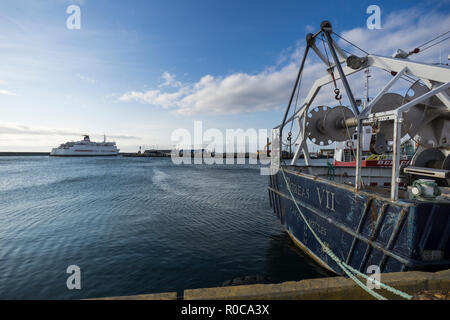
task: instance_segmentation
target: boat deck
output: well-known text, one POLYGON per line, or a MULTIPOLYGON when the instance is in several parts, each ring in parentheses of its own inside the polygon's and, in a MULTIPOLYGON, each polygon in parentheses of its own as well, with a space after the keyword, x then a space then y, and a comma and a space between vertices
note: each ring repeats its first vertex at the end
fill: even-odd
MULTIPOLYGON (((341 184, 353 188, 355 183, 355 168, 347 167, 335 167, 333 172, 328 166, 321 165, 303 166, 294 165, 296 166, 286 166, 284 168, 297 174, 307 175, 314 179, 319 178, 326 180, 327 182, 341 184)), ((390 198, 392 168, 388 167, 373 167, 369 168, 362 168, 361 177, 363 184, 361 191, 377 195, 384 198, 390 198)), ((400 181, 399 194, 399 200, 408 200, 409 196, 406 187, 406 183, 400 181)), ((440 187, 442 193, 438 201, 450 201, 450 188, 446 187, 440 187)), ((406 182, 406 176, 400 176, 401 179, 406 182)))

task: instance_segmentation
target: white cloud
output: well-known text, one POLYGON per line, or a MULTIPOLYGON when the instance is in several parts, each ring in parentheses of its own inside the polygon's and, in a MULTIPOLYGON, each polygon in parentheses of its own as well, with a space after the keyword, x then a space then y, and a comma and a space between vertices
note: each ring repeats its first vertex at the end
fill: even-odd
MULTIPOLYGON (((298 70, 298 62, 302 54, 303 48, 299 45, 281 53, 282 57, 276 65, 256 74, 236 73, 223 77, 206 74, 198 82, 191 84, 185 84, 175 81, 175 76, 165 71, 162 75, 163 82, 159 89, 144 91, 129 91, 121 96, 119 100, 128 102, 135 101, 165 108, 173 108, 175 112, 183 115, 206 114, 234 114, 238 113, 271 110, 287 104, 298 70), (171 87, 166 90, 162 87, 171 87)), ((356 28, 342 32, 342 36, 369 52, 389 56, 399 48, 408 51, 412 50, 417 46, 450 29, 450 16, 434 12, 424 13, 414 9, 390 13, 382 22, 382 30, 371 30, 364 28, 356 28)), ((324 74, 324 65, 315 58, 306 65, 303 76, 303 89, 300 96, 300 100, 305 96, 314 81, 324 74)), ((414 55, 410 59, 437 62, 439 55, 439 45, 418 55, 414 55)), ((375 71, 371 80, 371 88, 372 92, 382 87, 389 78, 389 74, 375 71)), ((356 98, 364 96, 364 88, 363 75, 358 74, 350 79, 356 98)), ((337 104, 331 89, 322 91, 317 98, 317 103, 332 104, 337 104)), ((338 40, 343 47, 357 54, 362 55, 357 49, 350 47, 343 40, 338 40)), ((443 58, 447 57, 449 47, 447 42, 443 46, 443 58)), ((344 91, 339 82, 342 92, 344 91)))
POLYGON ((182 86, 181 82, 177 81, 175 81, 176 76, 166 71, 164 72, 163 72, 162 76, 161 76, 164 81, 163 83, 158 86, 161 87, 168 86, 173 87, 182 87, 182 86))
MULTIPOLYGON (((53 128, 47 128, 32 126, 16 123, 4 122, 0 122, 0 134, 17 135, 29 135, 62 136, 76 136, 78 137, 84 134, 84 131, 80 130, 72 130, 53 128)), ((142 139, 139 137, 128 135, 112 134, 107 136, 110 138, 117 139, 122 139, 137 140, 142 139)), ((103 136, 103 134, 93 133, 92 136, 103 136)))
POLYGON ((16 93, 14 93, 10 91, 2 89, 0 89, 0 94, 12 96, 16 96, 16 93))
POLYGON ((314 31, 318 31, 319 29, 319 28, 312 25, 306 25, 305 27, 305 31, 309 33, 313 32, 314 31))
MULTIPOLYGON (((80 141, 82 134, 89 134, 93 141, 103 141, 103 132, 95 132, 84 129, 57 128, 47 127, 31 126, 19 123, 4 122, 0 121, 0 151, 21 151, 26 152, 31 151, 48 152, 53 148, 67 141, 80 141)), ((135 152, 143 141, 143 137, 114 133, 109 134, 106 132, 107 141, 116 141, 122 152, 135 152)))
POLYGON ((76 74, 76 78, 77 77, 82 80, 91 84, 93 84, 97 83, 97 80, 92 79, 86 76, 80 74, 76 74))
MULTIPOLYGON (((356 28, 342 33, 343 37, 355 43, 370 53, 382 55, 391 56, 396 50, 400 48, 408 52, 412 50, 416 47, 449 30, 450 30, 450 15, 442 14, 435 12, 422 12, 416 9, 409 9, 395 12, 388 14, 386 19, 382 20, 382 30, 370 30, 363 28, 356 28)), ((426 60, 433 59, 433 62, 438 62, 440 45, 435 47, 417 55, 412 55, 410 58, 414 60, 426 60)), ((443 43, 443 48, 448 50, 450 41, 443 43)), ((341 40, 339 44, 345 44, 341 40)))
MULTIPOLYGON (((16 96, 17 94, 8 90, 4 89, 0 89, 0 94, 12 96, 16 96)), ((8 83, 5 81, 0 79, 0 85, 5 85, 8 83)))
POLYGON ((168 108, 172 106, 177 105, 180 99, 184 93, 181 89, 179 91, 171 93, 163 92, 159 90, 151 90, 144 92, 131 91, 126 93, 119 98, 122 101, 128 102, 134 100, 153 105, 157 105, 164 108, 168 108))
MULTIPOLYGON (((293 83, 298 67, 296 63, 292 62, 280 69, 270 69, 254 75, 243 73, 236 73, 223 78, 210 75, 205 75, 196 83, 189 85, 181 85, 175 92, 164 92, 159 89, 142 92, 136 91, 129 91, 121 96, 120 100, 125 102, 136 101, 165 108, 177 107, 176 112, 183 115, 202 114, 234 114, 242 112, 265 111, 286 104, 289 98, 289 94, 292 89, 293 83)), ((314 76, 314 72, 320 72, 320 65, 311 65, 305 72, 305 76, 314 76)))

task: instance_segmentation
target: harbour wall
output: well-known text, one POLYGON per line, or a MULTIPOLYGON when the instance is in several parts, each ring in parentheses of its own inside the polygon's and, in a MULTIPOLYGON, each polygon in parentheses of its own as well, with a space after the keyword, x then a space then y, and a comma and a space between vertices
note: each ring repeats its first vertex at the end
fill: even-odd
MULTIPOLYGON (((184 290, 183 297, 177 297, 177 292, 170 292, 155 294, 146 294, 130 296, 100 298, 94 300, 175 300, 179 299, 186 300, 364 300, 375 299, 358 286, 353 280, 343 277, 326 277, 328 278, 309 279, 298 281, 293 281, 276 284, 260 284, 207 288, 184 290)), ((381 282, 414 296, 425 291, 432 292, 444 292, 448 293, 450 290, 450 269, 434 273, 416 271, 381 274, 381 282)), ((378 289, 377 292, 389 299, 402 299, 383 289, 378 289)))

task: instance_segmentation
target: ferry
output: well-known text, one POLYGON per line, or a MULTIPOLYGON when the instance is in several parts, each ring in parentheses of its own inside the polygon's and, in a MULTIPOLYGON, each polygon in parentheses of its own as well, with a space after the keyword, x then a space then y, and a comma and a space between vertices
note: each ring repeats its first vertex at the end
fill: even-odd
POLYGON ((65 156, 69 157, 76 156, 117 156, 119 151, 117 147, 115 142, 106 142, 106 135, 103 142, 95 142, 91 141, 89 135, 84 135, 83 140, 75 142, 67 142, 63 144, 56 148, 53 148, 49 156, 65 156))

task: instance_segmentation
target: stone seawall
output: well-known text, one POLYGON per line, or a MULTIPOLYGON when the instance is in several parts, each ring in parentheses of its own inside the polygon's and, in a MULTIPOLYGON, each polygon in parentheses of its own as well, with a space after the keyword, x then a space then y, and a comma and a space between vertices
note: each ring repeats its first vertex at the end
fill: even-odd
MULTIPOLYGON (((328 277, 330 278, 309 279, 298 281, 286 282, 278 284, 260 284, 209 288, 193 289, 185 290, 182 299, 187 300, 305 300, 359 300, 374 299, 350 279, 343 277, 328 277)), ((409 272, 389 273, 381 274, 381 281, 386 284, 411 295, 415 295, 421 292, 428 291, 433 291, 450 292, 450 269, 434 273, 414 271, 409 272)), ((177 292, 166 292, 168 293, 148 294, 129 296, 101 298, 95 300, 177 300, 177 292)), ((375 291, 389 299, 402 299, 383 289, 375 291)))

